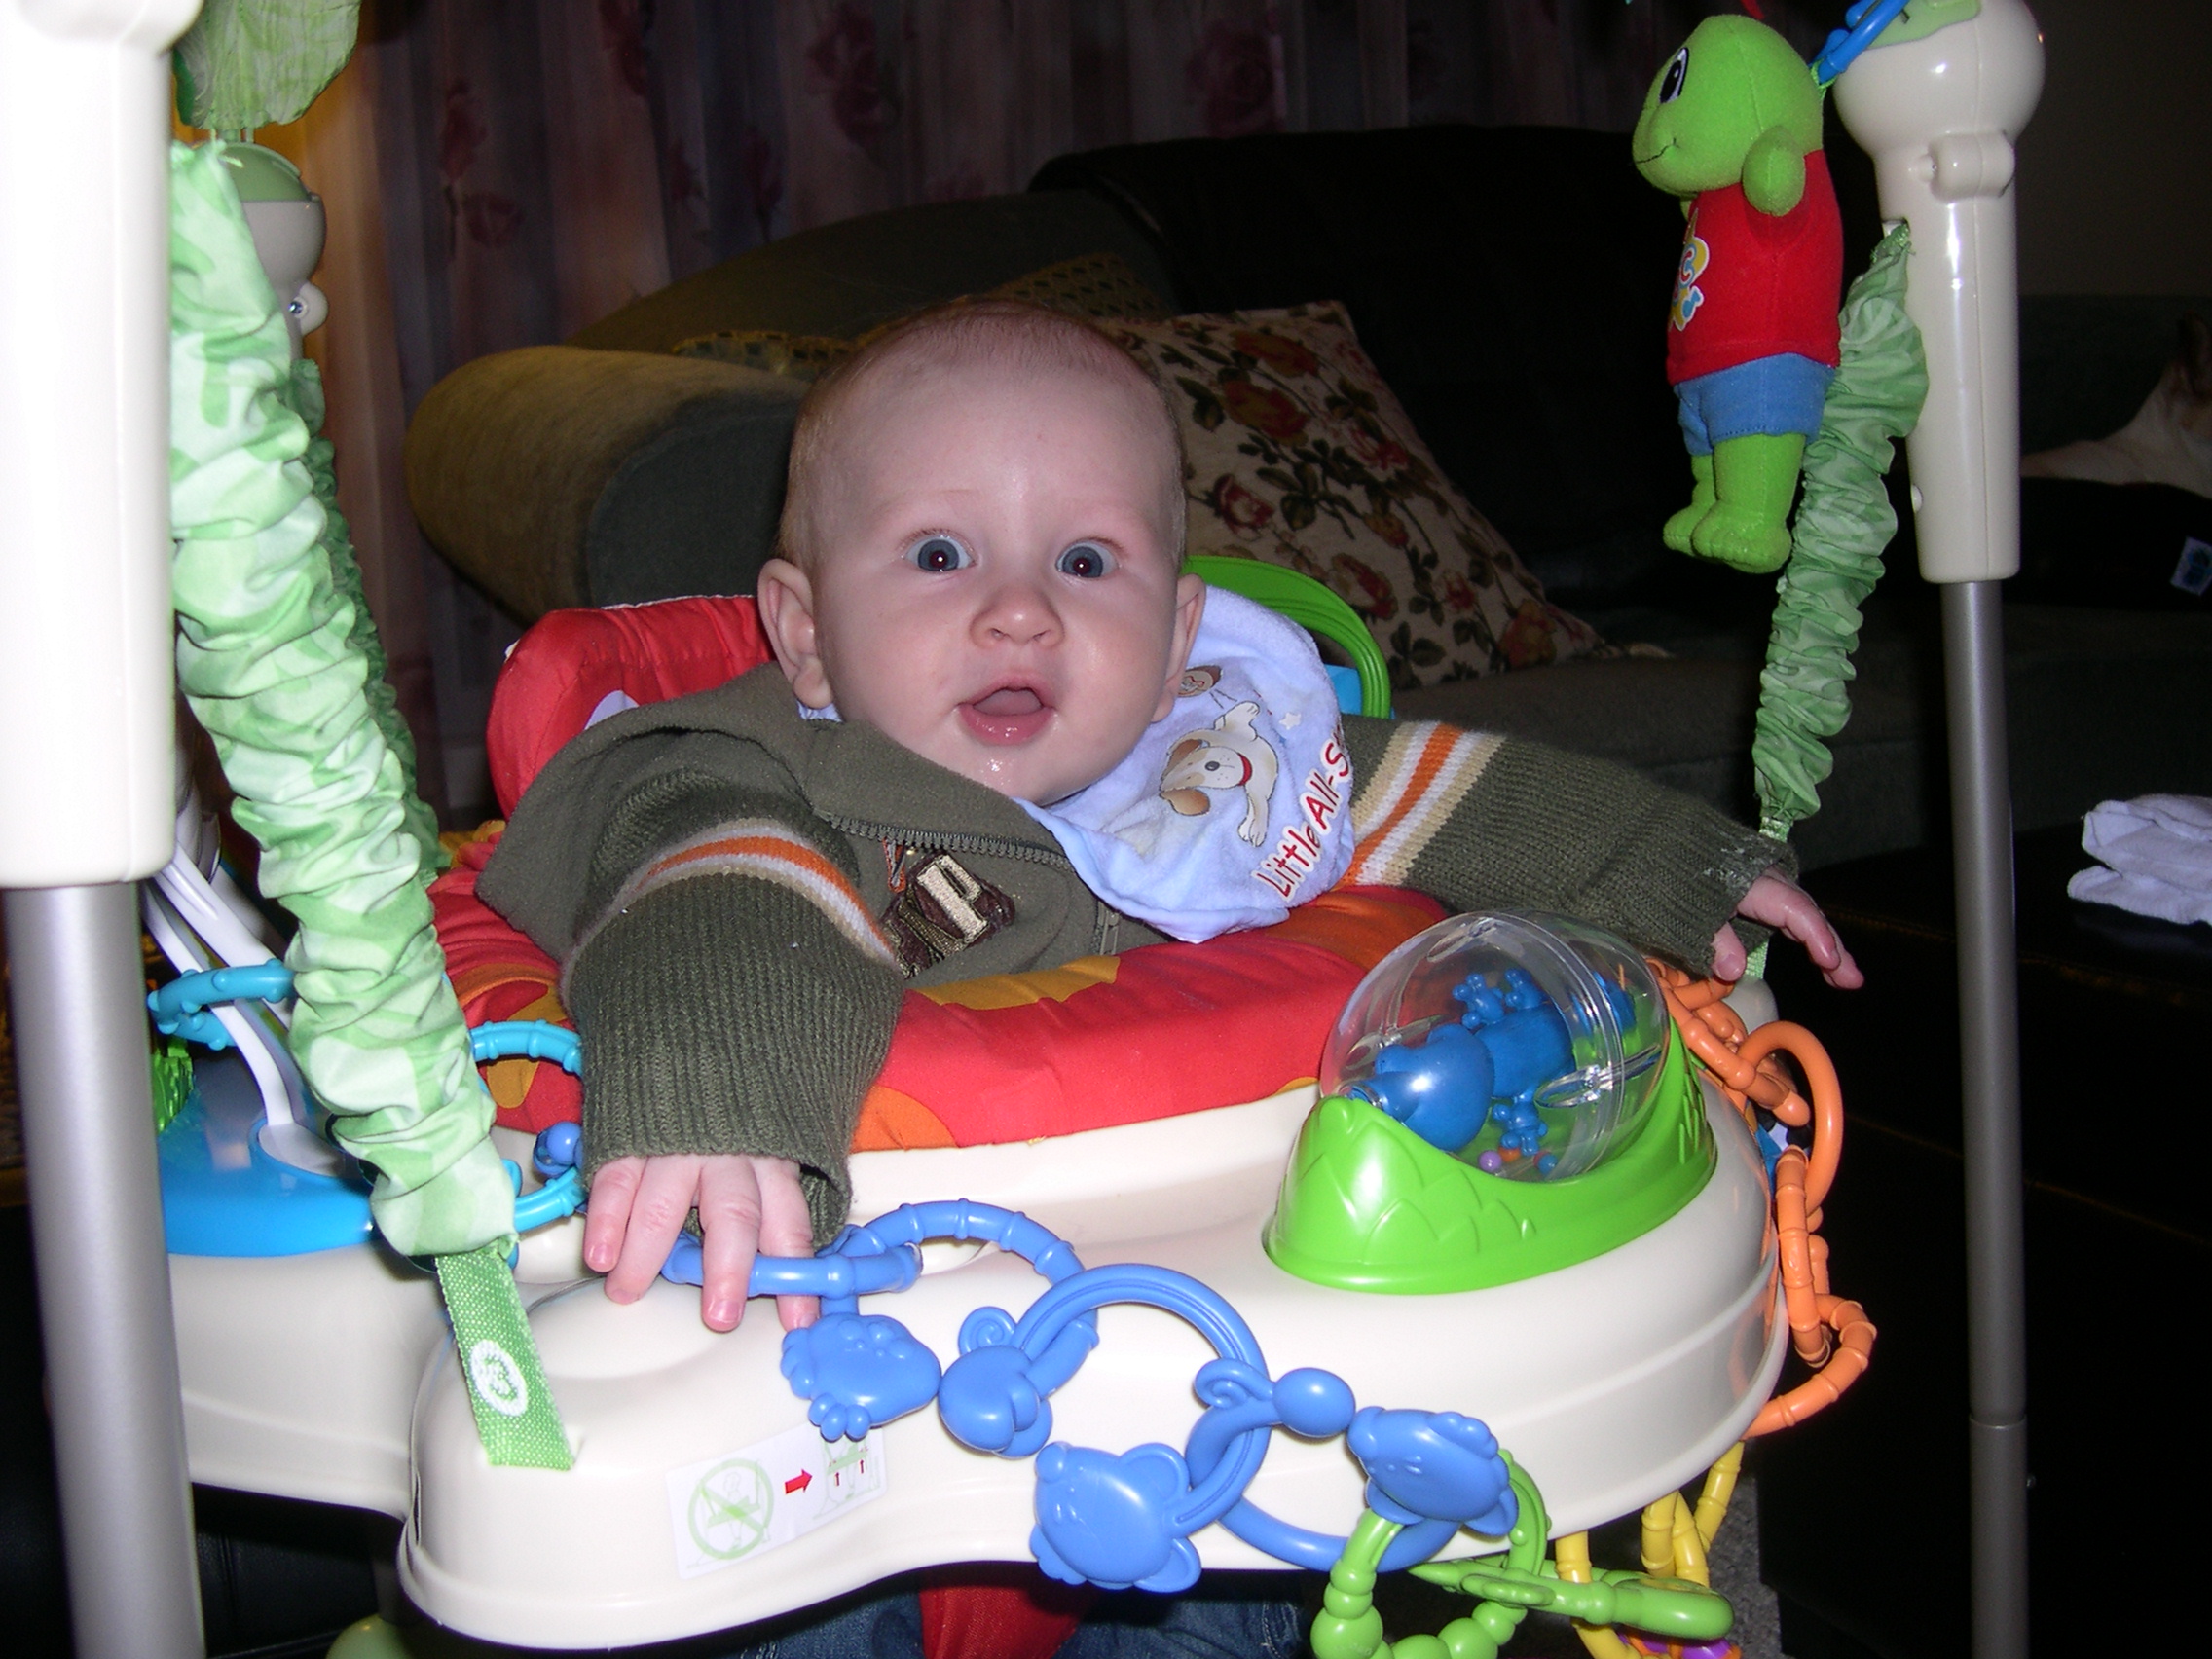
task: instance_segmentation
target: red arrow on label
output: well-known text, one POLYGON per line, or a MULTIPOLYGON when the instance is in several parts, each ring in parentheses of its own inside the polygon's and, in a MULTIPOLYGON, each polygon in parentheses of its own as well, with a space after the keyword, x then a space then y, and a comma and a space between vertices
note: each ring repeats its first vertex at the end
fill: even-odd
POLYGON ((811 1483, 812 1478, 811 1471, 802 1470, 800 1474, 785 1482, 783 1489, 786 1494, 806 1490, 811 1483))

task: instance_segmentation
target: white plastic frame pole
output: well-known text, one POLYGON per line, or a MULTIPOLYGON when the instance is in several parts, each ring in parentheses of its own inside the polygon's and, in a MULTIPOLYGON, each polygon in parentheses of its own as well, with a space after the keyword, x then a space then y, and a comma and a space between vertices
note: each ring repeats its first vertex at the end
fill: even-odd
POLYGON ((1922 574, 1941 586, 1958 924, 1967 1237, 1973 1651, 1976 1659, 2025 1659, 2028 1652, 2028 1495, 2024 1233, 2022 1211, 2013 875, 2000 582, 2018 571, 2019 450, 2016 225, 2013 143, 2039 99, 2045 74, 2041 33, 2023 0, 1981 0, 1977 16, 1916 40, 1868 50, 1835 86, 1838 110, 1855 138, 1874 157, 1884 218, 1908 220, 1913 241, 1906 305, 1926 343, 1931 387, 1927 405, 1908 445, 1922 574))
POLYGON ((166 864, 174 834, 167 509, 167 48, 197 13, 199 0, 0 0, 0 886, 7 895, 15 1033, 76 1649, 82 1659, 171 1659, 203 1651, 177 1367, 154 1156, 134 884, 166 864))

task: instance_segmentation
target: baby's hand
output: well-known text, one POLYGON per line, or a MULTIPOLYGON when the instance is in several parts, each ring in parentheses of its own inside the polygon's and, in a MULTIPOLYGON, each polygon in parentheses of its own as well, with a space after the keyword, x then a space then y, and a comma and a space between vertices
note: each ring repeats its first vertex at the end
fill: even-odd
MULTIPOLYGON (((1863 976, 1814 900, 1793 883, 1771 870, 1756 879, 1737 907, 1736 914, 1778 930, 1803 946, 1829 985, 1842 989, 1855 989, 1863 985, 1863 976)), ((1747 952, 1732 925, 1723 924, 1714 937, 1713 972, 1715 977, 1731 982, 1742 977, 1748 962, 1747 952)))
MULTIPOLYGON (((584 1253, 586 1265, 605 1275, 608 1298, 626 1305, 643 1295, 659 1272, 693 1206, 699 1211, 703 1259, 702 1318, 717 1331, 732 1330, 743 1317, 750 1272, 756 1253, 801 1257, 812 1254, 811 1221, 794 1163, 789 1160, 744 1155, 670 1155, 614 1160, 599 1169, 590 1189, 584 1253)), ((787 1331, 814 1323, 819 1306, 813 1297, 778 1296, 778 1316, 787 1331)))

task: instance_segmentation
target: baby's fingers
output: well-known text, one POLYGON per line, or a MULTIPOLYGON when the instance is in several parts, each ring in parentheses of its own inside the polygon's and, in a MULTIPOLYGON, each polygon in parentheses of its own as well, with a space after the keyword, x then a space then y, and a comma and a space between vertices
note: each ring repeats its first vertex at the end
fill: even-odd
MULTIPOLYGON (((789 1161, 757 1158, 753 1161, 759 1178, 763 1217, 760 1233, 760 1253, 783 1257, 807 1257, 812 1255, 812 1222, 795 1164, 789 1161)), ((780 1322, 787 1331, 812 1325, 820 1315, 817 1298, 801 1296, 778 1296, 777 1304, 780 1322)))
POLYGON ((1714 937, 1711 974, 1713 977, 1731 984, 1741 977, 1748 963, 1748 954, 1732 924, 1723 924, 1714 937))
POLYGON ((732 1330, 743 1317, 752 1266, 761 1240, 762 1208, 760 1188, 751 1160, 736 1155, 709 1158, 702 1173, 699 1199, 702 1251, 701 1309, 704 1322, 717 1331, 732 1330))
POLYGON ((634 1198, 645 1163, 642 1158, 630 1157, 611 1161, 600 1168, 590 1186, 584 1251, 586 1266, 602 1274, 611 1272, 618 1261, 634 1198))
POLYGON ((1823 978, 1832 987, 1846 990, 1861 988, 1864 982, 1864 976, 1848 950, 1824 917, 1823 928, 1825 950, 1815 950, 1808 940, 1808 952, 1823 970, 1823 978))
POLYGON ((1855 989, 1863 984, 1863 977, 1828 919, 1811 897, 1792 885, 1783 904, 1780 925, 1788 936, 1799 943, 1823 973, 1824 979, 1834 988, 1855 989))
POLYGON ((644 1161, 637 1190, 631 1201, 627 1227, 618 1260, 605 1281, 610 1299, 623 1303, 634 1301, 649 1288, 668 1256, 694 1202, 699 1181, 699 1158, 680 1155, 655 1157, 644 1161))

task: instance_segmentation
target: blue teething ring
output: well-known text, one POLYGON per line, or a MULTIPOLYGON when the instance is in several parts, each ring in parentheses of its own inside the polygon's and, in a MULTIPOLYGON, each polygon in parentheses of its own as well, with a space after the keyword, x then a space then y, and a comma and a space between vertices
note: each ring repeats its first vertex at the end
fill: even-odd
POLYGON ((546 1021, 498 1021, 470 1028, 469 1034, 472 1058, 479 1066, 499 1059, 519 1057, 553 1062, 571 1075, 581 1075, 580 1038, 572 1031, 546 1021))
POLYGON ((243 1000, 281 1001, 293 995, 293 975, 280 961, 273 960, 264 963, 188 972, 147 995, 147 1005, 157 1031, 166 1036, 178 1036, 217 1051, 231 1046, 232 1037, 209 1010, 214 1004, 243 1000))
MULTIPOLYGON (((555 1063, 571 1075, 581 1075, 581 1042, 573 1031, 543 1021, 500 1021, 470 1028, 471 1059, 479 1065, 514 1056, 555 1063)), ((541 1174, 550 1174, 544 1185, 527 1195, 519 1195, 520 1167, 507 1161, 510 1178, 519 1191, 513 1210, 516 1233, 526 1232, 570 1215, 582 1205, 584 1194, 572 1148, 564 1165, 552 1174, 543 1156, 534 1160, 541 1174)), ((541 1144, 553 1130, 540 1135, 541 1144)))

